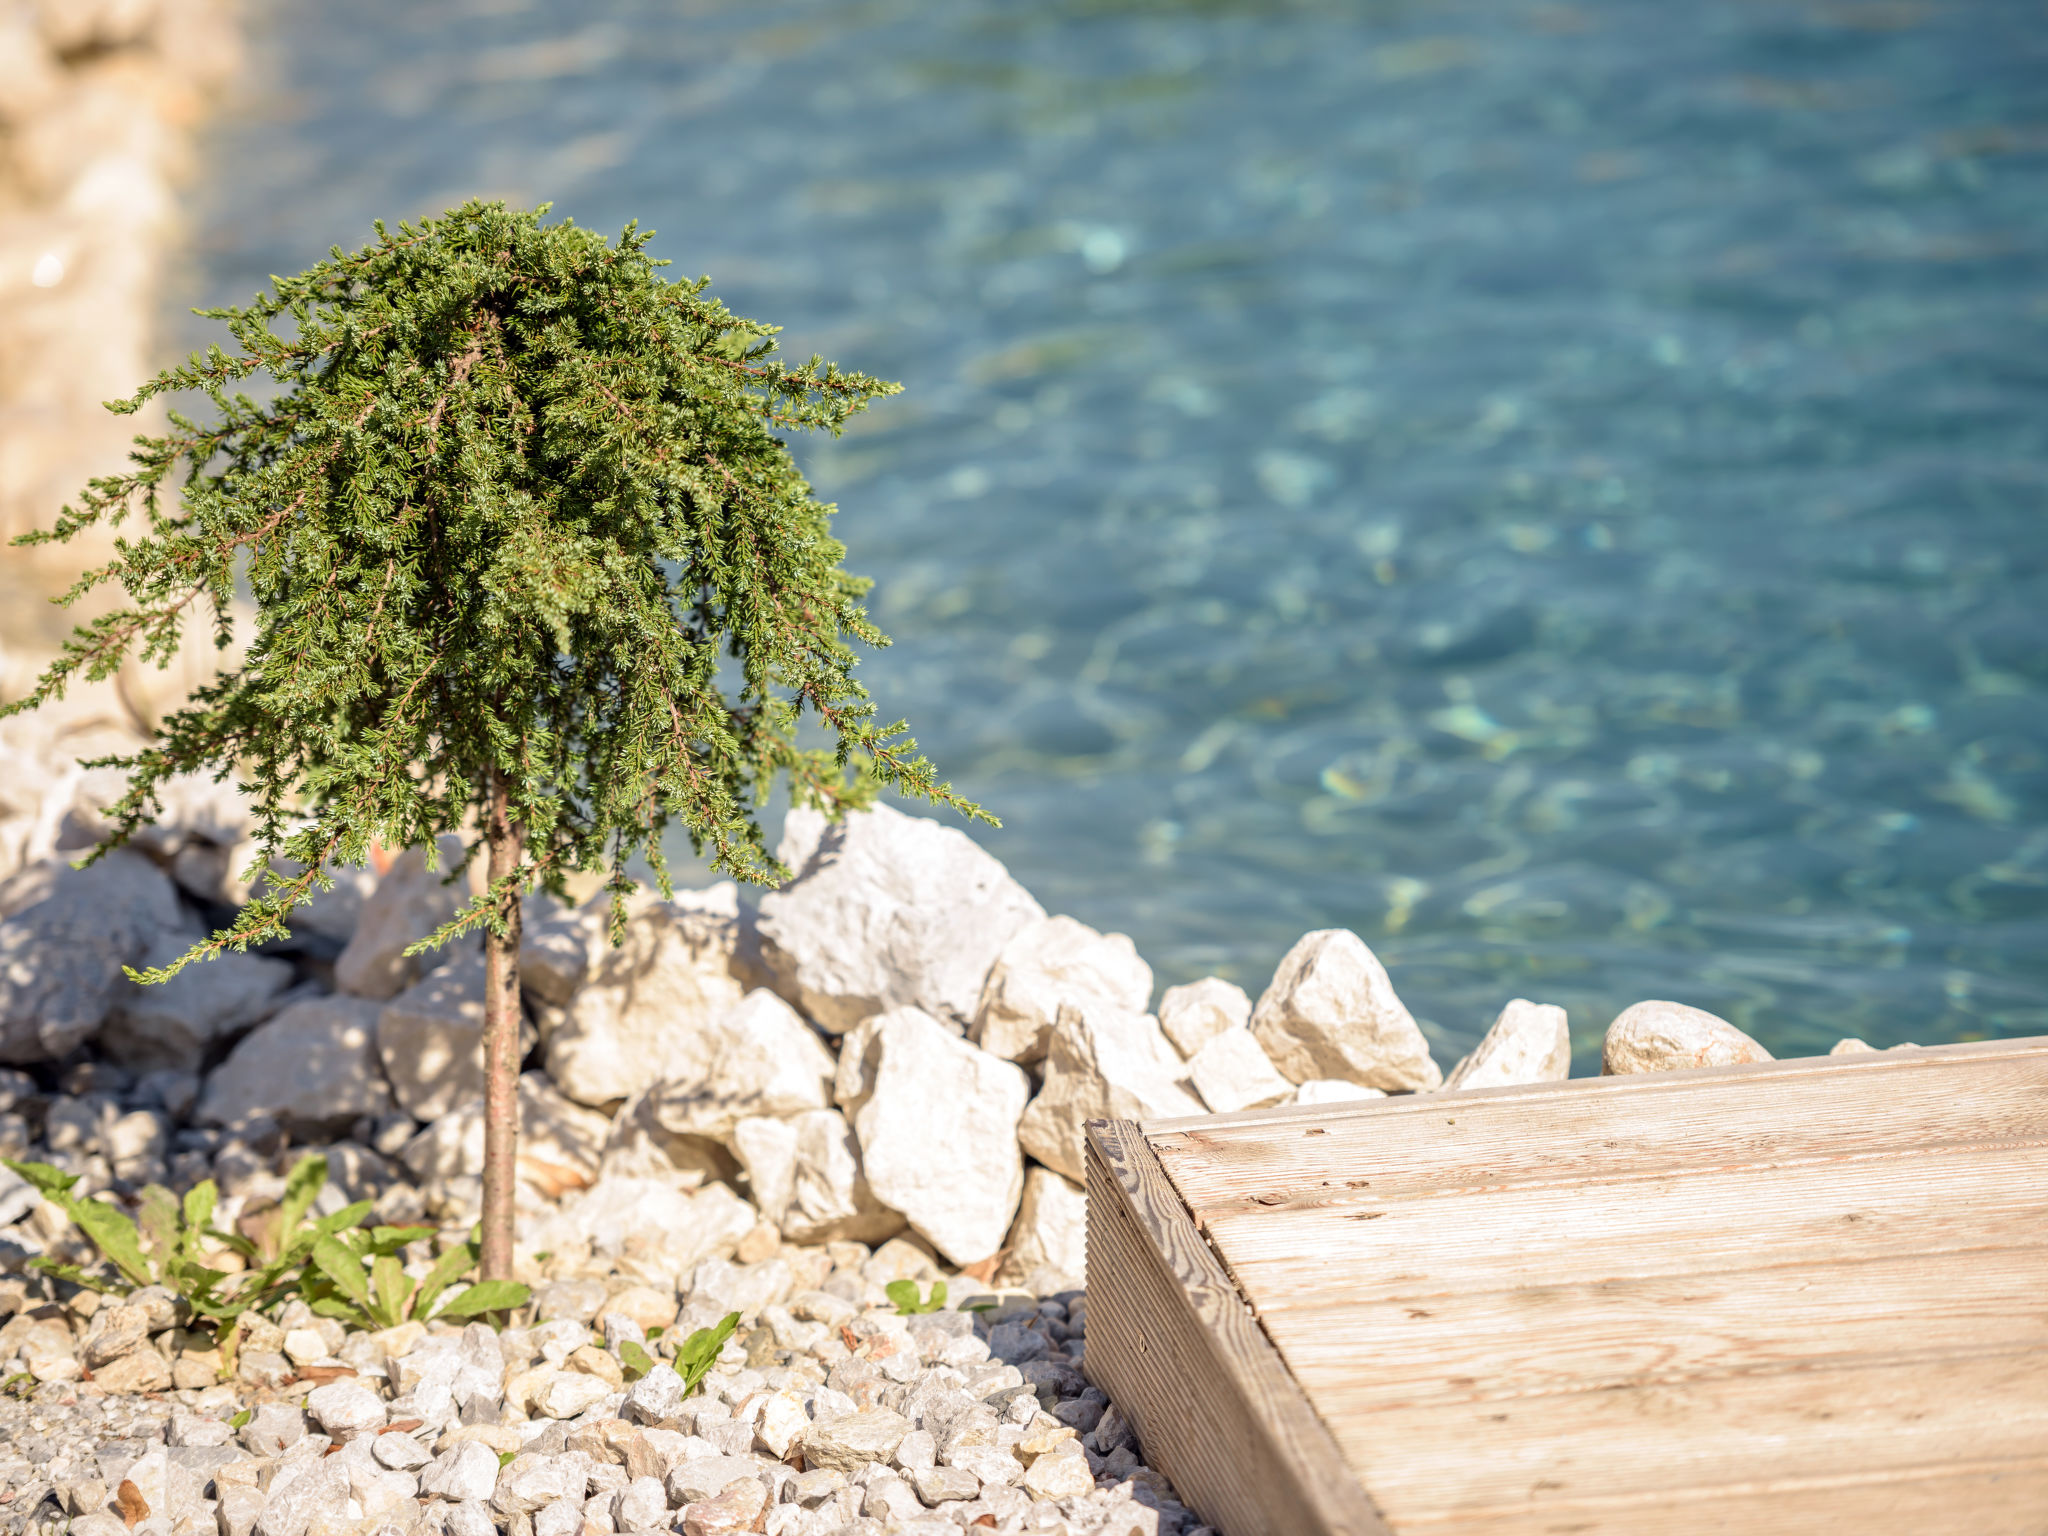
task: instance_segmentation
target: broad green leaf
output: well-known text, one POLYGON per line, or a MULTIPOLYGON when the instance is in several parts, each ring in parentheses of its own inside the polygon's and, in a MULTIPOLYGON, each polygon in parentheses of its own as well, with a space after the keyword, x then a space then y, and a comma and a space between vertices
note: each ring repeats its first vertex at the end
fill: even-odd
POLYGON ((326 1158, 319 1154, 309 1154, 296 1163, 287 1177, 286 1188, 280 1202, 281 1219, 280 1240, 288 1240, 300 1224, 326 1182, 328 1167, 326 1158))
POLYGON ((102 1275, 97 1275, 80 1267, 38 1256, 29 1260, 27 1267, 102 1294, 120 1295, 127 1294, 133 1287, 124 1282, 112 1281, 102 1275))
POLYGON ((638 1343, 628 1339, 620 1344, 618 1352, 626 1380, 635 1381, 646 1375, 653 1367, 655 1362, 638 1343))
POLYGON ((49 1164, 0 1159, 0 1163, 20 1176, 53 1202, 60 1203, 78 1181, 77 1176, 67 1175, 49 1164))
POLYGON ((686 1396, 693 1392, 717 1360, 719 1353, 735 1331, 741 1315, 735 1311, 728 1314, 712 1327, 696 1330, 687 1337, 677 1351, 676 1367, 684 1379, 686 1396))
POLYGON ((530 1289, 522 1283, 500 1280, 490 1280, 477 1283, 458 1293, 440 1307, 434 1315, 439 1318, 454 1319, 471 1317, 488 1312, 507 1310, 523 1305, 531 1297, 530 1289))
POLYGON ((401 1227, 379 1226, 369 1230, 370 1251, 380 1255, 394 1254, 413 1242, 433 1237, 435 1228, 421 1226, 407 1226, 401 1227))
POLYGON ((154 1284, 154 1273, 140 1245, 136 1224, 125 1214, 103 1200, 76 1201, 71 1213, 75 1223, 128 1280, 139 1286, 154 1284))
POLYGON ((184 1230, 181 1239, 181 1252, 185 1258, 195 1261, 199 1259, 202 1241, 210 1235, 212 1218, 217 1205, 218 1193, 216 1183, 208 1178, 196 1185, 186 1193, 183 1202, 184 1230))
POLYGON ((415 1286, 413 1279, 405 1274, 401 1261, 393 1254, 386 1253, 378 1255, 371 1267, 371 1285, 376 1313, 381 1327, 394 1327, 408 1316, 407 1305, 415 1286))
POLYGON ((251 1421, 253 1414, 251 1409, 245 1408, 238 1411, 229 1422, 232 1429, 238 1430, 244 1427, 251 1421))
POLYGON ((456 1244, 441 1255, 420 1282, 413 1306, 413 1315, 422 1320, 432 1315, 435 1302, 445 1288, 475 1266, 478 1255, 473 1243, 456 1244))
POLYGON ((918 1311, 920 1297, 917 1285, 909 1279, 898 1279, 890 1282, 884 1287, 886 1296, 902 1315, 918 1311))
POLYGON ((372 1302, 368 1278, 360 1258, 331 1237, 322 1237, 313 1244, 312 1257, 314 1263, 357 1308, 365 1308, 372 1302))

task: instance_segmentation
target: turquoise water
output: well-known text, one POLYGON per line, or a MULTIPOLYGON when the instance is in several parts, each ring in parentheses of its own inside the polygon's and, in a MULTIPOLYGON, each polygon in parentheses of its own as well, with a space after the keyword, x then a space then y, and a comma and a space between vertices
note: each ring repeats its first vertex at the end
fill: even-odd
POLYGON ((1644 996, 1708 1006, 1790 1054, 1854 1033, 1885 1045, 2048 1031, 2048 35, 2038 6, 2007 3, 1419 4, 1198 0, 863 0, 782 4, 276 2, 255 19, 260 82, 217 120, 197 200, 209 229, 177 298, 234 301, 387 218, 432 211, 476 192, 538 202, 609 230, 636 216, 737 310, 784 324, 788 344, 907 384, 842 442, 799 448, 898 643, 863 672, 955 781, 1005 819, 985 841, 1051 909, 1131 933, 1166 983, 1217 970, 1256 990, 1300 932, 1342 924, 1369 939, 1449 1060, 1512 994, 1567 1004, 1584 1063, 1613 1012, 1644 996))

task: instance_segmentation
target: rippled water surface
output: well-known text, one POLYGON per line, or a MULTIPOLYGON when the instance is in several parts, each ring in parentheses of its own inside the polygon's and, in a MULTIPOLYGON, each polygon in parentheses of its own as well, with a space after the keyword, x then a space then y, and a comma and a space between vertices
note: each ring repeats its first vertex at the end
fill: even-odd
POLYGON ((1304 0, 834 0, 773 4, 276 0, 256 22, 261 83, 219 120, 199 195, 209 234, 178 297, 236 301, 386 218, 434 211, 476 192, 538 202, 609 230, 634 217, 738 311, 784 324, 788 344, 907 384, 845 439, 799 449, 897 641, 863 676, 955 780, 1005 819, 985 840, 1050 908, 1131 933, 1167 983, 1218 970, 1255 990, 1304 929, 1349 925, 1375 945, 1448 1060, 1516 993, 1568 1005, 1583 1059, 1616 1009, 1647 995, 1712 1007, 1788 1054, 1855 1032, 1883 1045, 2048 1031, 2048 36, 2038 5, 2010 3, 1320 3, 1304 0))

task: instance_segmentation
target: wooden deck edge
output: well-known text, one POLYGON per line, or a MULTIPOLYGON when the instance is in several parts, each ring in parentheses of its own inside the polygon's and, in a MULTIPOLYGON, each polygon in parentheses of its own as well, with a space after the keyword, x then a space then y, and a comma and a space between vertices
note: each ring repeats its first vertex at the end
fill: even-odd
POLYGON ((1967 1065, 1971 1059, 1989 1055, 2048 1056, 2048 1035, 1844 1055, 1787 1059, 1728 1066, 1588 1077, 1475 1090, 1433 1091, 1377 1099, 1280 1106, 1232 1113, 1147 1119, 1139 1124, 1144 1135, 1196 1130, 1235 1129, 1308 1120, 1436 1112, 1445 1104, 1504 1098, 1530 1099, 1563 1095, 1651 1094, 1680 1092, 1706 1084, 1764 1076, 1784 1077, 1852 1072, 1873 1074, 1873 1090, 1885 1074, 1935 1065, 1967 1065))
POLYGON ((1085 1370, 1131 1421, 1149 1464, 1166 1474, 1184 1503, 1226 1536, 1391 1536, 1388 1528, 1322 1422, 1196 1227, 1135 1122, 1102 1119, 1087 1125, 1087 1254, 1090 1294, 1085 1370))

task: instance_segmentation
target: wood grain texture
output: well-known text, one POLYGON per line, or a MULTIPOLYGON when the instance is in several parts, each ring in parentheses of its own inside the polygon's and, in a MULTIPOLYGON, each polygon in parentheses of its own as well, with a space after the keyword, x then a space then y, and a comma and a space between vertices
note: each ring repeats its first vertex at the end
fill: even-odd
POLYGON ((1739 1168, 1786 1161, 1887 1155, 1915 1143, 1979 1142, 2048 1135, 2048 1044, 2025 1041, 1995 1053, 1977 1045, 1839 1058, 1832 1069, 1802 1062, 1582 1080, 1530 1088, 1432 1095, 1147 1125, 1147 1138, 1201 1225, 1216 1214, 1260 1204, 1316 1199, 1326 1181, 1361 1180, 1383 1197, 1455 1189, 1565 1185, 1633 1170, 1739 1168))
MULTIPOLYGON (((1141 1128, 1173 1193, 1145 1200, 1175 1216, 1173 1246, 1206 1262, 1155 1264, 1170 1279, 1123 1324, 1141 1330, 1200 1286, 1208 1309, 1234 1285, 1392 1532, 1455 1536, 1686 1536, 1713 1531, 1760 1536, 2048 1536, 2048 1040, 2028 1040, 1162 1122, 1141 1128)), ((1120 1398, 1139 1412, 1199 1395, 1132 1373, 1120 1398)), ((1091 1366, 1097 1349, 1093 1319, 1117 1290, 1091 1266, 1091 1366)), ((1233 1509, 1220 1523, 1227 1536, 1315 1526, 1249 1524, 1233 1509)), ((1161 1249, 1146 1222, 1130 1219, 1127 1235, 1161 1249)))
MULTIPOLYGON (((1304 1362, 1305 1380, 1321 1366, 1354 1404, 1382 1409, 1424 1404, 1491 1401, 1679 1382, 1688 1378, 1887 1359, 1938 1365, 1943 1357, 1982 1351, 1987 1338, 2009 1349, 2048 1352, 2048 1245, 1937 1254, 1890 1255, 1816 1268, 1806 1265, 1540 1286, 1459 1295, 1450 1306, 1428 1296, 1375 1302, 1269 1295, 1259 1316, 1286 1360, 1304 1362)), ((2029 1233, 2048 1244, 2048 1222, 2029 1233)))
POLYGON ((1086 1371, 1130 1417, 1149 1463, 1169 1476, 1183 1502, 1229 1536, 1389 1536, 1372 1503, 1203 1240, 1132 1122, 1091 1122, 1087 1150, 1087 1237, 1091 1290, 1086 1371))
POLYGON ((2038 1354, 2013 1352, 1924 1363, 1887 1361, 1778 1370, 1529 1399, 1382 1409, 1352 1402, 1341 1385, 1310 1394, 1334 1428, 1347 1458, 1397 1531, 1420 1518, 1511 1507, 1531 1509, 1763 1481, 1789 1483, 1809 1475, 1867 1474, 1901 1466, 1934 1467, 2040 1455, 2048 1445, 2048 1377, 2038 1354))

